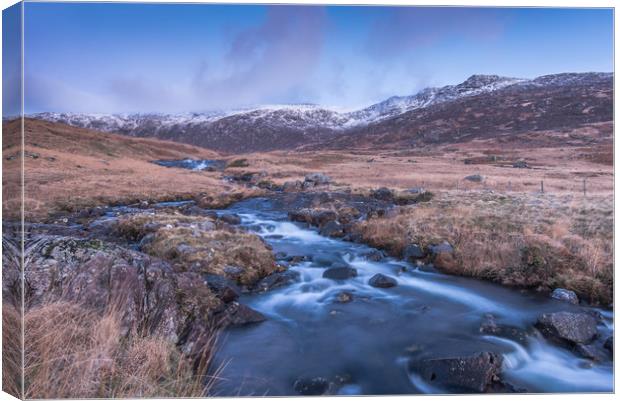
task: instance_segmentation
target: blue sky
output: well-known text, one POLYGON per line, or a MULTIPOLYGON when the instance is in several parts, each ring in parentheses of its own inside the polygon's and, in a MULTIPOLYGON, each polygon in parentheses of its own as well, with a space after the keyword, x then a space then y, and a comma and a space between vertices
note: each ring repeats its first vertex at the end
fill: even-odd
POLYGON ((418 7, 278 6, 169 4, 115 4, 25 3, 25 112, 52 111, 99 112, 182 112, 283 103, 316 103, 349 109, 367 105, 393 95, 411 94, 425 87, 459 83, 474 73, 493 74, 528 78, 558 72, 613 71, 613 10, 607 9, 422 8, 418 7))

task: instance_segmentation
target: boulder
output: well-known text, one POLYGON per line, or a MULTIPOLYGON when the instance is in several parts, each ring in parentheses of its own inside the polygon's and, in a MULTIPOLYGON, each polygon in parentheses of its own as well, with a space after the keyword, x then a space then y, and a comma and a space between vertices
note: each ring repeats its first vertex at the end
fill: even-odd
POLYGON ((512 164, 513 168, 529 168, 528 163, 524 160, 519 160, 515 162, 512 164))
POLYGON ((344 234, 344 229, 342 225, 336 221, 331 221, 327 223, 319 230, 320 234, 324 236, 333 237, 343 237, 345 233, 344 234))
POLYGON ((335 280, 343 280, 355 277, 357 276, 357 269, 347 266, 339 266, 337 267, 331 267, 324 271, 322 277, 335 280))
POLYGON ((406 247, 405 248, 403 252, 403 259, 407 261, 413 261, 424 258, 425 257, 425 253, 424 252, 420 246, 416 244, 411 244, 406 247))
POLYGON ((266 320, 265 316, 245 305, 239 303, 235 301, 229 304, 225 310, 216 316, 216 320, 221 327, 232 326, 241 326, 250 324, 259 323, 266 320))
POLYGON ((443 253, 453 253, 454 251, 453 247, 447 242, 445 241, 437 245, 431 245, 429 248, 431 254, 436 255, 443 253))
POLYGON ((299 272, 292 270, 286 270, 288 271, 274 273, 264 278, 256 284, 256 289, 262 292, 271 290, 275 288, 281 287, 289 284, 298 280, 300 276, 299 272))
POLYGON ((456 391, 462 391, 485 392, 489 390, 494 383, 499 381, 499 377, 501 373, 501 367, 503 359, 501 355, 489 352, 481 352, 473 355, 442 358, 433 358, 418 360, 411 360, 409 364, 409 369, 420 375, 422 379, 431 384, 456 391))
POLYGON ((568 290, 560 288, 556 288, 551 294, 551 298, 577 305, 579 302, 579 300, 575 292, 568 290))
POLYGON ((394 197, 394 193, 391 189, 384 187, 382 187, 372 191, 371 196, 376 199, 386 201, 392 201, 394 197))
POLYGON ((463 178, 471 182, 475 182, 479 183, 483 181, 484 181, 484 177, 482 175, 478 174, 473 174, 475 175, 470 175, 463 178))
POLYGON ((426 192, 424 188, 422 187, 415 187, 405 190, 406 193, 415 194, 421 194, 426 192))
POLYGON ((234 214, 224 214, 219 217, 220 220, 225 222, 228 224, 233 225, 237 225, 241 223, 241 219, 238 215, 234 214))
POLYGON ((481 323, 479 330, 481 333, 499 337, 507 338, 522 344, 527 344, 527 332, 518 327, 498 324, 494 315, 490 314, 485 314, 481 323))
POLYGON ((575 351, 581 356, 587 359, 597 362, 603 361, 609 359, 608 353, 604 349, 592 344, 577 344, 575 347, 575 351))
POLYGON ((313 378, 301 378, 295 381, 294 386, 294 390, 301 395, 307 395, 314 396, 326 394, 329 390, 330 384, 328 380, 322 377, 315 377, 313 378))
POLYGON ((381 288, 388 288, 393 287, 397 285, 397 281, 393 278, 379 273, 371 277, 368 283, 372 286, 374 287, 381 288))
POLYGON ((309 183, 313 184, 312 186, 329 184, 331 182, 331 178, 328 176, 322 173, 312 173, 306 175, 304 181, 304 183, 309 183))
POLYGON ((570 312, 563 311, 561 312, 547 313, 540 316, 536 324, 537 328, 541 331, 544 336, 556 341, 572 344, 586 344, 591 342, 597 335, 597 323, 595 318, 588 313, 570 312))

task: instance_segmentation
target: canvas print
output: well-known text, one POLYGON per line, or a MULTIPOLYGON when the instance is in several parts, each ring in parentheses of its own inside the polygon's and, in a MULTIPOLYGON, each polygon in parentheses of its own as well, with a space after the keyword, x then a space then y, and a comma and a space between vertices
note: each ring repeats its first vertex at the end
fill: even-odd
POLYGON ((495 393, 610 393, 614 391, 613 230, 614 8, 559 8, 143 3, 23 2, 3 10, 2 233, 2 390, 20 399, 186 397, 342 396, 495 393))

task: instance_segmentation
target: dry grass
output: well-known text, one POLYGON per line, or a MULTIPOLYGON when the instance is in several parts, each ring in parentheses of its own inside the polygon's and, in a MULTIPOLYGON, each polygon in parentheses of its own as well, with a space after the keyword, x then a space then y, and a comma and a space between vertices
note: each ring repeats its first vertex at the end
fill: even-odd
POLYGON ((22 321, 20 311, 15 307, 5 302, 2 309, 2 390, 18 398, 24 398, 19 395, 22 394, 22 344, 21 339, 22 329, 21 325, 22 321))
POLYGON ((215 379, 206 373, 209 369, 210 353, 204 353, 204 359, 197 365, 182 356, 173 344, 161 338, 133 336, 126 338, 121 335, 121 318, 112 310, 102 315, 72 303, 56 302, 28 310, 25 316, 26 353, 25 358, 26 398, 101 398, 156 397, 204 397, 215 379))
POLYGON ((400 255, 406 244, 415 243, 426 246, 446 240, 455 246, 454 256, 436 261, 437 266, 448 273, 485 279, 513 286, 534 288, 546 291, 558 287, 574 290, 583 298, 595 303, 609 304, 612 300, 613 288, 613 204, 611 196, 583 201, 570 197, 514 195, 510 196, 482 192, 456 193, 444 192, 430 202, 401 208, 401 213, 393 217, 369 220, 358 227, 365 241, 375 246, 389 250, 393 255, 400 255))

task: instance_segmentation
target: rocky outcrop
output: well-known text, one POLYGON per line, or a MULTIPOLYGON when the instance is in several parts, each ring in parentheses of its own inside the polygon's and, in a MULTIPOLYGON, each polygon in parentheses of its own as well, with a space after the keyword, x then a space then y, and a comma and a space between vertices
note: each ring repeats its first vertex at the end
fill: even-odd
POLYGON ((572 345, 590 343, 597 335, 597 324, 596 320, 592 315, 585 313, 570 312, 562 311, 564 312, 547 313, 540 316, 537 321, 536 325, 544 336, 558 342, 566 343, 572 345))
POLYGON ((441 358, 433 358, 418 360, 411 360, 409 364, 409 368, 427 382, 432 385, 454 391, 479 392, 485 392, 491 389, 492 385, 500 380, 501 368, 503 358, 501 355, 489 352, 481 352, 473 355, 441 358))

